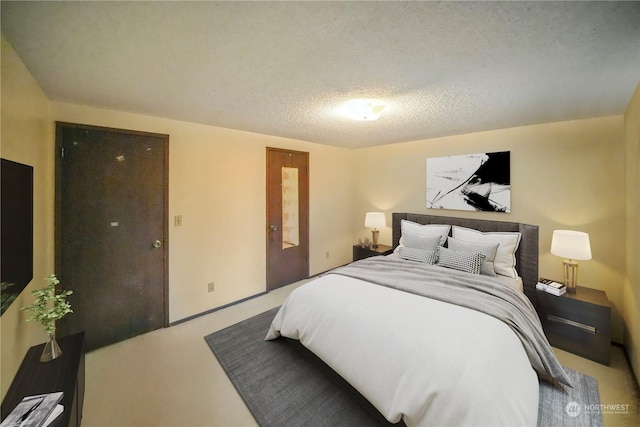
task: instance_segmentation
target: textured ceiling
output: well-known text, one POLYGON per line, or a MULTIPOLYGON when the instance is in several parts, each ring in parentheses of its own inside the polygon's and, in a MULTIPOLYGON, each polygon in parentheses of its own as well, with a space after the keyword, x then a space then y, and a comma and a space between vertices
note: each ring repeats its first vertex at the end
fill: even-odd
POLYGON ((2 32, 51 100, 106 108, 353 148, 539 123, 622 114, 640 78, 640 2, 13 2, 1 1, 2 32), (380 120, 359 122, 343 118, 336 111, 344 101, 354 98, 376 98, 388 103, 380 120))

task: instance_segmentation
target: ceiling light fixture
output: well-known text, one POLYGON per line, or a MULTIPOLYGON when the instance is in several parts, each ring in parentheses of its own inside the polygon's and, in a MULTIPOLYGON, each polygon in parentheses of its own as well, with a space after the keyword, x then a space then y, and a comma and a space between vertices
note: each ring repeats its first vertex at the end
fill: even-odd
POLYGON ((377 120, 380 116, 386 106, 379 101, 367 99, 356 99, 346 102, 341 109, 341 113, 350 118, 362 121, 370 121, 377 120))

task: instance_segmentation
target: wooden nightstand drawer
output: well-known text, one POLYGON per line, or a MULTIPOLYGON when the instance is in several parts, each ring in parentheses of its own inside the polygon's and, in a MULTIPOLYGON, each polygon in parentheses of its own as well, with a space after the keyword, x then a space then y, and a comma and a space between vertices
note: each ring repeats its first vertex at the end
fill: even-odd
POLYGON ((358 245, 353 245, 353 261, 359 260, 374 256, 387 255, 392 253, 392 247, 385 245, 380 245, 376 248, 368 248, 362 247, 358 245))
POLYGON ((588 288, 578 287, 577 293, 573 294, 568 293, 559 297, 537 290, 538 310, 543 327, 549 341, 553 346, 608 365, 610 361, 611 331, 611 308, 604 292, 588 288))
POLYGON ((546 313, 570 320, 578 323, 595 327, 598 332, 603 333, 610 334, 610 322, 611 310, 609 304, 605 305, 590 304, 566 294, 560 297, 549 294, 542 291, 538 298, 538 303, 546 313))
POLYGON ((551 344, 556 347, 598 362, 609 365, 610 361, 610 346, 611 344, 610 335, 599 332, 594 326, 592 330, 584 329, 585 324, 572 324, 570 320, 551 315, 547 315, 546 319, 542 319, 544 329, 548 339, 551 344))

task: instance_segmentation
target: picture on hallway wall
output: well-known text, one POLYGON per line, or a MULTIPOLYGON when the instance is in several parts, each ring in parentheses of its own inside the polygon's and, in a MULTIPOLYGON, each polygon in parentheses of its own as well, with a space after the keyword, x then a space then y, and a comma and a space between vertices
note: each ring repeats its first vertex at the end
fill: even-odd
POLYGON ((427 208, 475 211, 486 211, 510 213, 510 151, 453 156, 430 158, 426 160, 426 201, 427 208))

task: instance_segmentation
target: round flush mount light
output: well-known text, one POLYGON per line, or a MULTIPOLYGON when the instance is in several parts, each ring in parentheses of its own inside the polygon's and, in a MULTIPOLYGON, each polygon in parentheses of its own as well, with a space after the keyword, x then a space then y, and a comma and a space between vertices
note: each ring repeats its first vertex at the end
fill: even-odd
POLYGON ((367 121, 372 121, 378 119, 382 113, 385 107, 383 103, 377 100, 365 99, 355 99, 345 103, 340 109, 340 113, 354 120, 367 121))

